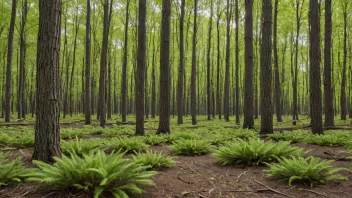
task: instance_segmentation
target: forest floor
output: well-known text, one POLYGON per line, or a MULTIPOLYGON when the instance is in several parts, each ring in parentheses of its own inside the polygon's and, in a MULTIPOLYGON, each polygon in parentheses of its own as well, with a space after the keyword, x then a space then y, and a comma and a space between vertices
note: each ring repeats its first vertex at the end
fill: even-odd
MULTIPOLYGON (((334 181, 312 188, 305 186, 289 186, 274 179, 269 179, 264 176, 263 171, 268 168, 264 166, 250 166, 240 165, 222 166, 209 154, 202 156, 174 156, 168 147, 170 145, 165 143, 158 146, 151 146, 150 149, 156 151, 161 151, 166 155, 174 157, 176 163, 172 168, 158 169, 157 174, 152 179, 156 186, 145 188, 145 194, 133 197, 138 198, 170 198, 193 197, 201 198, 240 197, 262 198, 267 197, 312 197, 347 198, 352 196, 352 173, 345 171, 340 173, 350 179, 346 181, 334 181)), ((20 198, 61 198, 74 197, 78 198, 91 197, 93 196, 87 193, 50 189, 45 187, 38 183, 29 183, 25 182, 20 184, 7 187, 0 187, 0 198, 7 198, 11 197, 20 198)), ((333 165, 337 167, 351 168, 351 161, 341 158, 335 158, 335 154, 347 151, 346 147, 332 147, 313 145, 301 143, 293 144, 310 152, 306 155, 320 157, 321 159, 334 160, 333 165)), ((32 148, 16 148, 11 151, 11 158, 15 158, 21 156, 26 167, 35 167, 31 162, 31 157, 33 152, 32 148)), ((70 128, 81 128, 84 126, 78 123, 66 126, 70 128)), ((92 135, 85 138, 100 138, 102 135, 92 135)), ((4 148, 0 144, 0 151, 4 148)))

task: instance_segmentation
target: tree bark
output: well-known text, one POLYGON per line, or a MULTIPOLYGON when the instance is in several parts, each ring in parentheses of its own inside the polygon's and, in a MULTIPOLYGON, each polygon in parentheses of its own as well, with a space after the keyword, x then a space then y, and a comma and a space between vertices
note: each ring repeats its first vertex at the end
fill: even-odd
POLYGON ((11 18, 9 30, 8 39, 7 61, 6 72, 6 82, 5 101, 5 122, 10 122, 11 113, 11 109, 12 81, 12 64, 13 46, 14 30, 16 15, 16 10, 17 0, 12 0, 12 5, 11 18))
POLYGON ((145 96, 144 92, 145 86, 146 61, 146 47, 147 49, 146 42, 146 0, 139 0, 139 6, 138 29, 138 35, 137 68, 135 90, 136 124, 136 130, 135 135, 145 136, 144 129, 144 117, 145 103, 144 105, 145 96))
POLYGON ((160 93, 159 102, 159 126, 156 134, 165 134, 163 133, 170 134, 170 46, 171 12, 171 4, 172 6, 171 0, 162 0, 162 19, 161 30, 160 65, 160 84, 159 95, 160 93))
POLYGON ((243 128, 253 128, 254 126, 253 113, 253 0, 245 0, 245 11, 246 9, 245 18, 245 71, 244 104, 244 119, 243 128))
POLYGON ((183 92, 184 92, 183 88, 184 84, 183 79, 184 81, 184 68, 185 70, 184 63, 184 27, 185 7, 185 0, 181 0, 181 7, 180 26, 180 39, 179 44, 180 56, 178 74, 177 93, 177 115, 178 117, 177 124, 183 124, 184 104, 183 92))
POLYGON ((239 24, 239 5, 238 0, 235 0, 235 22, 236 26, 235 31, 235 42, 236 46, 235 59, 235 78, 236 80, 235 101, 236 123, 236 124, 240 124, 240 95, 239 97, 240 92, 239 83, 239 24))
POLYGON ((230 81, 230 42, 231 44, 230 35, 230 27, 232 11, 232 5, 230 4, 230 0, 227 0, 227 8, 226 18, 227 22, 226 29, 226 46, 225 69, 225 73, 224 92, 224 107, 223 105, 224 111, 224 117, 225 121, 229 122, 229 112, 230 108, 229 101, 230 100, 229 95, 230 89, 229 91, 230 81))
POLYGON ((122 122, 126 122, 127 108, 127 69, 128 49, 128 38, 129 18, 129 10, 130 0, 127 0, 125 17, 126 21, 125 24, 124 43, 124 51, 123 60, 122 71, 121 94, 121 108, 122 122))
POLYGON ((321 88, 320 65, 321 56, 320 47, 320 19, 319 15, 320 11, 320 6, 316 0, 310 0, 310 9, 309 16, 310 26, 309 30, 310 36, 310 49, 309 53, 310 59, 310 92, 311 96, 310 97, 312 133, 317 134, 323 134, 322 113, 322 97, 321 88))
POLYGON ((211 73, 210 75, 211 69, 211 58, 210 60, 211 52, 212 33, 213 22, 213 0, 211 0, 210 3, 211 8, 210 12, 210 16, 208 33, 208 37, 207 56, 207 110, 208 120, 211 120, 211 73))
POLYGON ((346 91, 346 74, 347 56, 347 1, 342 5, 344 6, 343 10, 344 26, 344 34, 343 32, 344 37, 343 44, 344 42, 343 59, 342 78, 341 85, 340 104, 340 108, 341 108, 340 112, 341 116, 341 120, 346 120, 347 110, 346 91))
POLYGON ((261 79, 260 80, 260 97, 261 127, 260 134, 268 134, 273 132, 273 127, 272 104, 272 68, 271 64, 272 46, 272 0, 264 0, 263 3, 262 10, 263 26, 261 47, 260 58, 260 64, 261 70, 260 75, 261 79))
POLYGON ((193 29, 192 54, 192 63, 191 82, 191 111, 192 121, 192 125, 196 125, 197 123, 196 115, 197 111, 196 104, 197 106, 196 88, 197 78, 196 80, 197 75, 196 62, 197 59, 196 54, 197 48, 196 50, 197 30, 197 8, 198 0, 194 0, 194 18, 193 29))
POLYGON ((331 20, 332 15, 331 0, 326 0, 325 3, 325 31, 324 52, 324 95, 325 103, 324 101, 325 117, 325 125, 326 127, 330 126, 334 126, 334 117, 333 96, 332 82, 331 69, 331 48, 332 22, 332 18, 331 20))
POLYGON ((37 51, 37 59, 36 106, 35 144, 34 148, 33 159, 48 162, 53 162, 53 156, 61 156, 60 141, 60 98, 61 94, 60 75, 60 46, 61 24, 61 0, 54 0, 50 1, 44 0, 39 0, 39 25, 37 51))
POLYGON ((273 40, 274 48, 274 63, 275 87, 275 107, 277 120, 278 122, 282 122, 281 103, 281 88, 279 72, 279 66, 278 59, 279 59, 278 55, 277 36, 277 29, 278 9, 278 4, 279 0, 275 0, 274 15, 274 36, 273 40))
POLYGON ((104 19, 103 36, 101 54, 100 70, 99 89, 99 111, 100 125, 101 127, 105 127, 106 121, 106 100, 105 92, 106 86, 106 77, 107 59, 108 45, 109 25, 109 4, 108 0, 104 0, 104 19))
POLYGON ((91 28, 90 21, 91 9, 90 0, 87 0, 87 5, 86 24, 86 54, 85 81, 85 111, 84 109, 85 117, 85 124, 91 124, 91 92, 90 85, 91 87, 90 74, 90 68, 91 44, 91 28))

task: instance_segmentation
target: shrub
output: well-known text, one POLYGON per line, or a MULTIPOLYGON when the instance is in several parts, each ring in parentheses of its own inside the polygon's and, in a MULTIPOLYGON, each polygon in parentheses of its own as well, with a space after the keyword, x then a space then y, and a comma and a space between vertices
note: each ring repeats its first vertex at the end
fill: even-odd
POLYGON ((288 132, 278 133, 269 134, 268 137, 274 140, 279 141, 290 141, 292 143, 302 142, 306 136, 307 136, 311 135, 309 131, 294 131, 290 132, 286 131, 288 132))
POLYGON ((168 137, 167 142, 172 143, 173 143, 179 140, 184 139, 188 140, 197 139, 201 139, 201 136, 195 133, 191 132, 177 132, 170 134, 168 137))
POLYGON ((347 180, 347 178, 341 175, 335 174, 338 172, 344 170, 348 170, 344 168, 335 168, 330 164, 334 161, 328 161, 324 160, 322 161, 318 158, 311 156, 307 158, 299 157, 293 157, 289 159, 287 158, 277 159, 279 163, 275 164, 264 163, 270 168, 267 170, 263 170, 268 174, 265 174, 269 177, 273 177, 282 179, 282 181, 286 181, 290 186, 294 183, 298 183, 306 185, 310 185, 312 187, 318 184, 323 184, 331 180, 347 180))
POLYGON ((335 134, 316 135, 312 135, 312 134, 305 138, 305 142, 309 144, 314 144, 322 146, 331 146, 329 147, 336 146, 342 146, 346 144, 346 140, 345 136, 343 136, 335 134))
POLYGON ((147 151, 146 153, 134 153, 136 154, 132 156, 133 161, 139 164, 150 167, 151 169, 165 167, 165 168, 173 166, 175 162, 172 158, 173 157, 169 157, 162 154, 162 152, 159 153, 151 151, 147 151))
POLYGON ((34 145, 34 136, 33 132, 22 132, 24 133, 20 133, 20 135, 17 133, 7 133, 9 134, 4 133, 0 133, 0 144, 4 144, 8 146, 21 147, 21 148, 28 147, 33 147, 34 145))
POLYGON ((238 139, 233 142, 228 142, 225 146, 221 147, 213 153, 213 157, 217 159, 220 163, 224 165, 235 164, 239 164, 239 163, 251 165, 258 165, 264 162, 270 162, 275 160, 275 157, 286 157, 292 155, 296 156, 303 154, 303 149, 296 147, 292 147, 289 142, 280 142, 274 143, 270 141, 266 142, 259 139, 250 139, 246 141, 238 139))
POLYGON ((149 145, 159 145, 163 143, 167 142, 167 136, 165 135, 148 135, 150 136, 145 136, 144 138, 144 142, 149 145))
POLYGON ((129 138, 114 138, 109 141, 105 142, 105 149, 110 150, 119 150, 126 151, 131 153, 136 152, 143 152, 147 150, 149 146, 142 141, 144 140, 140 137, 133 137, 129 138))
POLYGON ((23 176, 27 173, 27 169, 25 169, 21 160, 21 158, 17 158, 14 160, 9 162, 6 160, 7 156, 6 154, 0 153, 0 186, 5 186, 20 182, 25 177, 23 176))
POLYGON ((70 152, 74 151, 77 155, 81 155, 85 153, 89 153, 92 150, 99 148, 103 145, 103 141, 105 140, 93 138, 91 139, 81 140, 76 137, 76 141, 69 141, 71 142, 62 141, 61 146, 62 152, 65 154, 70 154, 70 152))
POLYGON ((39 161, 32 161, 38 167, 32 170, 27 176, 29 181, 34 181, 43 183, 49 186, 68 189, 72 188, 94 193, 94 197, 99 197, 104 192, 108 192, 117 197, 128 197, 128 194, 139 194, 143 193, 142 186, 150 186, 154 184, 148 178, 156 174, 156 172, 150 171, 146 171, 146 167, 131 161, 130 159, 123 158, 124 153, 117 152, 107 155, 102 151, 96 151, 87 155, 83 153, 83 157, 79 157, 76 153, 73 152, 70 157, 64 155, 60 158, 54 157, 55 163, 52 165, 39 161))
POLYGON ((236 138, 247 139, 247 140, 251 138, 256 138, 258 137, 258 133, 256 131, 248 129, 239 129, 241 130, 237 130, 232 133, 229 134, 232 134, 234 138, 236 138))
POLYGON ((210 144, 209 144, 207 140, 186 139, 180 139, 182 140, 175 141, 177 142, 173 145, 169 147, 176 155, 182 155, 191 156, 204 155, 210 152, 212 148, 210 144))

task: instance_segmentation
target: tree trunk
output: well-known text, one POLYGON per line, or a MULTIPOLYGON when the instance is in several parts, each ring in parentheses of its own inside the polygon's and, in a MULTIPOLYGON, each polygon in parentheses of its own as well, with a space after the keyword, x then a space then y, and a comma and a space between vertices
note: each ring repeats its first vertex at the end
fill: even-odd
POLYGON ((213 18, 213 0, 211 0, 210 3, 211 8, 210 15, 209 25, 208 34, 208 39, 207 58, 207 110, 208 120, 211 120, 211 74, 210 76, 211 68, 211 59, 210 61, 211 51, 212 34, 213 18))
POLYGON ((87 0, 87 5, 86 24, 86 54, 85 81, 85 111, 84 109, 85 117, 85 124, 91 124, 91 92, 90 83, 91 85, 90 76, 90 67, 91 43, 91 34, 90 17, 91 11, 90 0, 87 0))
POLYGON ((277 37, 277 22, 278 16, 277 18, 278 12, 278 1, 280 0, 275 0, 274 17, 274 36, 273 40, 274 48, 274 65, 275 85, 275 107, 277 120, 278 122, 282 122, 281 109, 281 88, 279 72, 278 54, 277 37))
POLYGON ((262 36, 260 58, 260 66, 261 70, 260 75, 261 79, 260 80, 260 99, 261 127, 260 134, 268 134, 273 132, 273 127, 272 104, 272 68, 271 64, 272 46, 272 0, 263 0, 262 13, 263 22, 262 31, 262 36))
POLYGON ((244 103, 244 119, 243 128, 253 128, 254 126, 253 113, 253 42, 253 6, 253 0, 246 0, 245 3, 245 12, 246 10, 245 17, 245 76, 244 103))
POLYGON ((106 82, 106 77, 107 59, 108 45, 109 25, 109 4, 108 0, 104 0, 104 19, 103 36, 101 54, 100 70, 99 89, 99 109, 100 125, 101 127, 105 127, 106 121, 106 106, 105 102, 106 98, 105 94, 106 82))
POLYGON ((322 113, 322 97, 321 88, 320 65, 321 56, 320 47, 320 19, 319 15, 320 11, 320 7, 319 3, 315 0, 310 0, 310 10, 309 14, 310 28, 310 54, 309 52, 310 60, 310 104, 311 114, 312 133, 317 134, 323 134, 322 113))
POLYGON ((11 18, 9 30, 8 39, 7 61, 6 74, 6 82, 5 101, 5 122, 10 122, 11 112, 11 97, 12 93, 11 89, 12 85, 12 64, 13 46, 14 30, 16 15, 16 8, 17 0, 12 0, 12 5, 11 18))
POLYGON ((197 6, 198 0, 194 0, 194 14, 193 33, 193 40, 192 45, 193 49, 192 50, 192 63, 191 82, 191 111, 192 121, 192 125, 196 125, 197 124, 196 115, 197 111, 196 107, 197 103, 196 90, 196 78, 197 74, 196 63, 197 58, 196 55, 196 47, 197 27, 197 6))
POLYGON ((21 25, 20 32, 20 69, 19 73, 18 92, 18 119, 26 118, 25 117, 25 102, 26 104, 25 97, 25 64, 26 50, 25 29, 26 22, 27 20, 28 4, 27 0, 23 0, 22 11, 21 25))
POLYGON ((145 87, 146 59, 146 47, 147 49, 146 42, 146 0, 139 0, 139 6, 138 29, 138 35, 137 68, 135 88, 135 96, 136 118, 136 130, 135 134, 141 136, 145 135, 144 130, 144 117, 145 103, 144 105, 145 96, 144 92, 145 87))
POLYGON ((172 6, 171 0, 162 0, 162 19, 161 30, 160 65, 160 84, 159 95, 160 93, 159 102, 159 126, 156 134, 164 134, 162 133, 170 134, 170 52, 170 43, 171 9, 171 4, 172 6))
POLYGON ((325 125, 326 127, 330 126, 334 126, 334 114, 333 99, 333 95, 331 69, 331 45, 332 23, 331 14, 332 16, 331 5, 331 0, 326 0, 325 3, 325 25, 324 58, 324 95, 325 103, 324 101, 325 117, 325 125))
POLYGON ((122 122, 126 122, 127 106, 127 69, 128 49, 128 37, 129 17, 129 10, 130 0, 127 0, 125 18, 126 20, 125 25, 124 44, 124 51, 123 60, 122 71, 121 94, 121 108, 122 122))
MULTIPOLYGON (((240 95, 239 80, 239 29, 238 25, 236 25, 235 32, 235 40, 236 46, 235 59, 236 57, 235 64, 235 77, 236 81, 235 100, 236 105, 235 103, 236 119, 236 124, 240 124, 240 98, 239 93, 240 95)), ((238 0, 235 0, 235 24, 239 24, 239 5, 238 0)))
POLYGON ((184 84, 183 79, 184 81, 184 68, 185 70, 184 63, 184 27, 185 7, 185 0, 181 0, 181 7, 180 26, 180 37, 179 46, 180 54, 179 67, 178 74, 177 93, 177 113, 178 117, 177 124, 183 124, 184 104, 183 92, 184 92, 183 88, 184 84))
POLYGON ((344 41, 343 59, 342 78, 341 85, 340 104, 341 111, 340 109, 341 116, 341 120, 346 120, 347 110, 346 91, 346 74, 347 56, 347 1, 343 3, 344 7, 343 15, 344 21, 344 38, 343 43, 344 41))
POLYGON ((216 105, 217 113, 220 121, 221 117, 221 98, 220 81, 220 55, 221 57, 220 50, 220 21, 222 12, 220 10, 220 6, 219 4, 217 10, 218 8, 217 25, 217 74, 216 97, 216 105))
POLYGON ((152 64, 152 85, 151 102, 151 117, 154 118, 155 118, 156 110, 156 89, 155 85, 156 87, 155 70, 155 47, 154 38, 153 41, 153 47, 152 64))
POLYGON ((60 75, 60 45, 61 23, 61 0, 55 0, 49 1, 45 0, 39 0, 39 25, 37 51, 37 60, 36 103, 36 114, 35 137, 35 143, 33 157, 34 160, 38 160, 46 162, 53 162, 53 156, 61 156, 60 141, 60 98, 61 94, 60 75))
POLYGON ((225 71, 224 93, 224 107, 223 105, 224 111, 224 117, 225 121, 229 122, 229 111, 230 107, 229 103, 230 97, 229 99, 230 74, 230 45, 231 41, 230 36, 230 27, 232 11, 232 7, 230 3, 230 0, 227 0, 227 4, 226 8, 227 10, 226 17, 227 21, 226 30, 226 46, 225 71))

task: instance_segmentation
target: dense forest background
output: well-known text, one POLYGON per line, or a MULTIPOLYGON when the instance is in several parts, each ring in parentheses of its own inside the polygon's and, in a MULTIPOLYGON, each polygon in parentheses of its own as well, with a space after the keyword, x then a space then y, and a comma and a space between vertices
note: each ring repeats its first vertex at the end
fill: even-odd
MULTIPOLYGON (((236 80, 238 79, 239 93, 238 91, 239 114, 242 114, 244 99, 244 37, 244 1, 236 1, 210 0, 198 0, 198 10, 196 42, 197 46, 196 57, 197 76, 196 81, 197 114, 208 114, 207 108, 213 117, 222 117, 227 108, 230 115, 236 115, 236 80), (207 66, 208 56, 210 61, 210 108, 207 107, 207 66), (238 27, 238 52, 239 70, 237 75, 235 66, 236 44, 235 28, 238 27), (229 74, 229 92, 226 100, 225 86, 226 74, 229 74), (235 11, 238 7, 239 24, 235 24, 235 11), (230 55, 226 55, 228 42, 230 55), (230 67, 226 70, 227 59, 230 67)), ((283 115, 302 114, 309 114, 309 34, 308 23, 309 1, 301 0, 279 0, 277 6, 277 35, 274 39, 277 43, 278 76, 273 72, 273 91, 276 77, 281 85, 280 105, 283 115)), ((127 98, 126 105, 127 114, 135 114, 135 85, 137 58, 138 6, 137 0, 111 0, 110 25, 107 53, 108 57, 106 87, 107 118, 111 119, 111 114, 121 114, 122 105, 122 80, 126 77, 127 98), (126 76, 123 71, 123 65, 127 65, 126 76)), ((39 6, 37 1, 29 0, 17 0, 11 70, 11 110, 14 120, 16 111, 20 120, 27 114, 34 115, 35 103, 36 62, 39 6)), ((84 112, 86 13, 86 1, 77 0, 69 1, 63 0, 62 5, 61 53, 60 67, 62 96, 61 107, 63 117, 84 112)), ((332 43, 331 52, 333 103, 336 116, 343 111, 352 116, 351 98, 352 58, 351 26, 352 3, 344 0, 332 1, 332 43)), ((161 0, 147 1, 146 27, 147 31, 147 51, 145 91, 146 116, 158 114, 159 81, 161 10, 161 0)), ((103 31, 103 1, 91 0, 91 97, 92 113, 96 114, 98 106, 100 61, 103 31)), ((181 0, 172 1, 170 57, 171 81, 170 109, 171 115, 177 115, 177 90, 179 59, 181 0)), ((194 1, 186 1, 185 5, 184 28, 184 114, 189 116, 191 109, 190 91, 192 58, 192 45, 194 17, 194 1)), ((12 5, 10 0, 2 0, 0 7, 0 88, 1 114, 4 118, 6 81, 8 42, 12 5)), ((253 8, 254 102, 254 117, 259 118, 260 96, 260 58, 262 1, 254 1, 253 8)), ((320 1, 321 50, 324 46, 324 12, 325 1, 320 1)), ((323 76, 324 69, 321 69, 321 74, 313 74, 323 76)), ((272 100, 275 105, 274 90, 272 100)), ((320 62, 323 68, 324 61, 320 62)))

